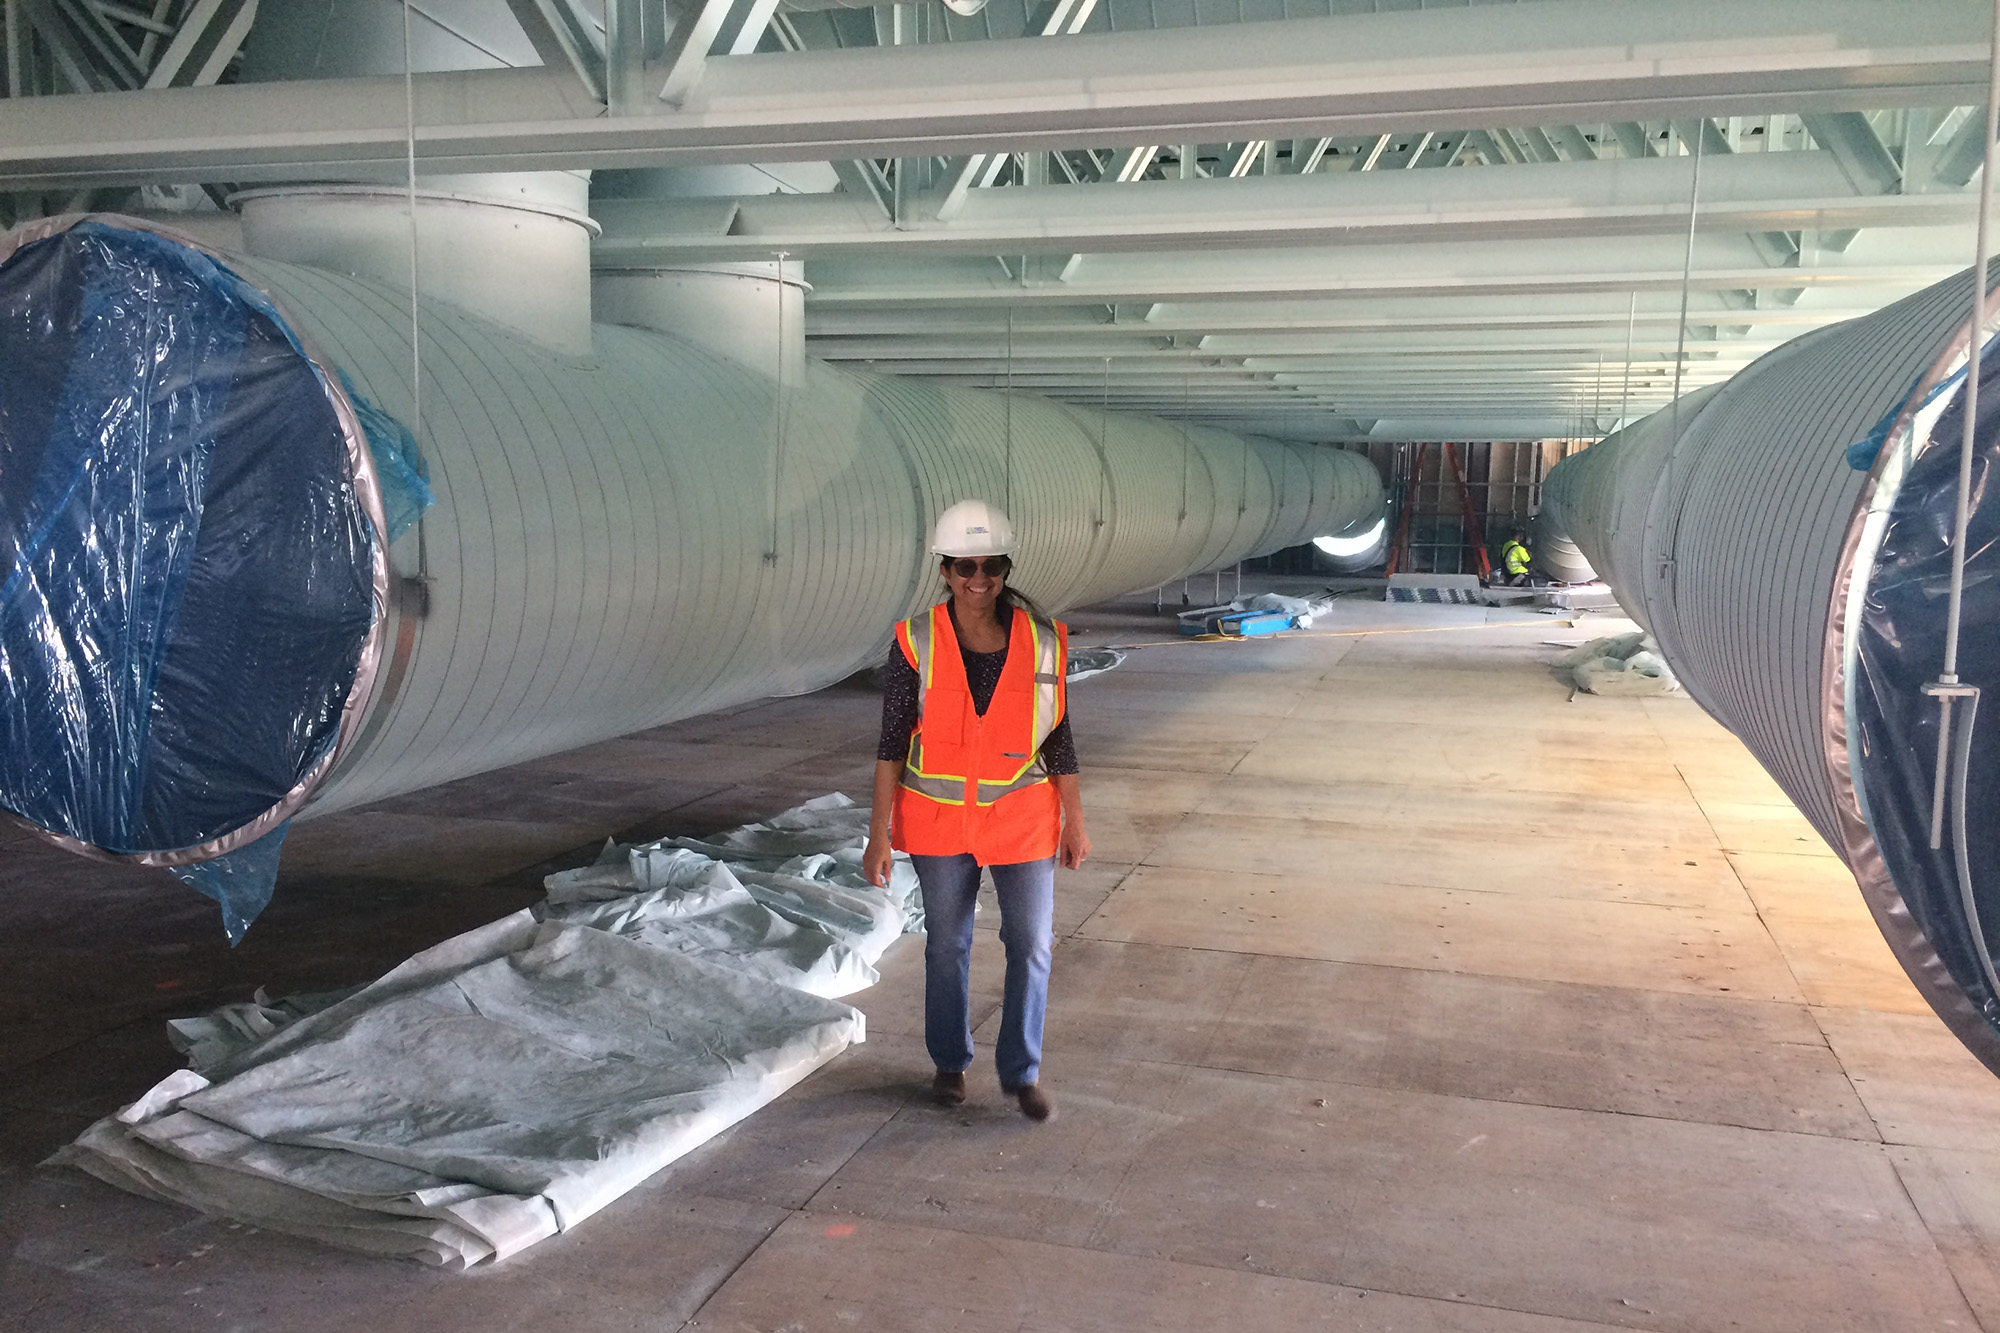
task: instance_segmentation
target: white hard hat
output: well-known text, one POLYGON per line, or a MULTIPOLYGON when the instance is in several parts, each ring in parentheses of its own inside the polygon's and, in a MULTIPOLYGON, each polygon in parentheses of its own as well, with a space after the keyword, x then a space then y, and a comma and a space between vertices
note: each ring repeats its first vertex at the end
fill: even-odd
POLYGON ((930 548, 932 554, 950 557, 978 557, 1010 554, 1014 543, 1013 528, 1008 518, 998 507, 979 500, 964 500, 950 506, 939 517, 933 530, 930 548))

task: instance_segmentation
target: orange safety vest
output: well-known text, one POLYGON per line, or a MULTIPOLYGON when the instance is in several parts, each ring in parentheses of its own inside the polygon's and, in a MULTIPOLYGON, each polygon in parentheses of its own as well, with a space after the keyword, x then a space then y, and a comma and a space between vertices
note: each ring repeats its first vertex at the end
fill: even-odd
POLYGON ((919 679, 919 716, 894 802, 892 847, 916 855, 972 854, 980 865, 1011 864, 1050 858, 1057 850, 1061 827, 1060 802, 1038 755, 1042 744, 1065 714, 1066 626, 1014 609, 1006 661, 984 717, 976 713, 948 603, 939 603, 923 615, 899 622, 894 637, 919 679))

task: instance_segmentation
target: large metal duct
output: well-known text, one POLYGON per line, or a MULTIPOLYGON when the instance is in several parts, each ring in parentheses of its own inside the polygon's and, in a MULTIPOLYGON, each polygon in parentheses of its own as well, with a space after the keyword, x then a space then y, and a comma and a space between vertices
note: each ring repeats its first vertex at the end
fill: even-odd
POLYGON ((1564 469, 1559 466, 1549 473, 1543 484, 1543 504, 1533 521, 1531 541, 1535 564, 1554 581, 1567 584, 1586 583, 1597 579, 1598 575, 1573 536, 1563 525, 1567 514, 1586 508, 1568 493, 1589 470, 1564 469))
MULTIPOLYGON (((1380 478, 1361 456, 1065 407, 1031 397, 934 386, 807 363, 794 386, 657 331, 597 324, 588 354, 566 354, 449 303, 421 304, 423 390, 420 447, 437 507, 387 552, 386 593, 369 641, 380 645, 380 671, 357 673, 332 773, 311 775, 307 815, 337 810, 756 698, 815 689, 870 663, 886 648, 888 627, 939 594, 923 541, 934 514, 969 495, 1007 504, 1024 538, 1017 560, 1021 587, 1057 609, 1148 586, 1336 531, 1382 507, 1380 478)), ((362 405, 407 415, 413 392, 408 290, 361 276, 233 255, 219 259, 324 370, 314 388, 344 422, 362 405)), ((7 789, 0 804, 99 851, 163 862, 211 857, 245 840, 226 829, 176 842, 172 792, 148 793, 163 813, 147 844, 103 845, 25 790, 7 789)), ((19 328, 66 326, 61 346, 106 330, 66 289, 44 308, 23 308, 19 328)), ((0 706, 33 712, 51 683, 19 655, 0 674, 0 706)), ((157 269, 212 262, 198 248, 127 230, 157 269)), ((246 801, 238 831, 270 826, 288 787, 246 801)), ((0 262, 0 279, 47 247, 80 244, 76 230, 57 230, 0 262)), ((26 520, 16 496, 0 487, 0 532, 26 520)), ((80 531, 111 515, 79 511, 80 531)), ((29 356, 32 339, 0 356, 29 356)))
MULTIPOLYGON (((1992 983, 1990 933, 2000 909, 2000 822, 1975 818, 1999 797, 1991 719, 1972 739, 1960 812, 1940 851, 1930 847, 1940 706, 1922 687, 1940 671, 1972 292, 1970 270, 1865 318, 1818 330, 1771 352, 1725 383, 1700 390, 1557 466, 1544 493, 1546 509, 1654 636, 1688 691, 1750 749, 1853 872, 1886 939, 1927 1000, 1977 1056, 2000 1073, 2000 1000, 1992 983)), ((1999 390, 1983 381, 1960 678, 1989 689, 2000 675, 2000 497, 1986 484, 2000 437, 1999 390)))

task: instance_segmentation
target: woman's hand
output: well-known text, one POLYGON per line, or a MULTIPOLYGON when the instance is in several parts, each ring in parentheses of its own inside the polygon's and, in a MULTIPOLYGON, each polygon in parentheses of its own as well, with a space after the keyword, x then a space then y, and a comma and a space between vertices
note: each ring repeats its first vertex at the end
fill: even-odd
POLYGON ((1072 823, 1066 821, 1060 838, 1057 856, 1059 864, 1066 869, 1079 869, 1090 852, 1090 841, 1080 821, 1072 823))
POLYGON ((1079 777, 1074 774, 1052 775, 1051 780, 1060 801, 1062 826, 1057 853, 1058 864, 1064 869, 1078 869, 1090 852, 1090 841, 1085 831, 1081 805, 1079 777))
POLYGON ((879 887, 886 887, 892 870, 893 852, 887 834, 875 835, 872 831, 864 850, 862 865, 864 877, 869 884, 879 887))
POLYGON ((878 887, 887 887, 892 866, 891 825, 895 794, 904 769, 903 763, 877 759, 872 786, 872 802, 869 833, 864 850, 862 868, 867 882, 878 887))

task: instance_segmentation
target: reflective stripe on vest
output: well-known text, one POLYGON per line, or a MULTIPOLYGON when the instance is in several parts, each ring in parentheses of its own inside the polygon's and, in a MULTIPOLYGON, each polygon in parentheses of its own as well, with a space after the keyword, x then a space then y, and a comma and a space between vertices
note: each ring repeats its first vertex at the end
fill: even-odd
POLYGON ((918 795, 945 804, 963 806, 966 776, 931 772, 925 766, 921 723, 924 701, 932 685, 937 647, 937 622, 934 613, 923 616, 921 630, 916 629, 916 618, 899 622, 896 633, 918 676, 918 728, 913 732, 900 785, 918 795))
POLYGON ((1009 793, 1047 780, 1048 776, 1040 760, 1040 749, 1060 718, 1060 690, 1065 664, 1060 659, 1060 640, 1053 626, 1017 610, 1016 614, 1026 615, 1034 660, 1033 708, 1030 743, 1020 768, 1010 777, 1002 779, 981 779, 978 784, 978 800, 981 805, 990 805, 1009 793))
MULTIPOLYGON (((1017 608, 1013 614, 1024 618, 1033 664, 1032 707, 1029 743, 1023 753, 1002 752, 1004 757, 1021 759, 1019 767, 1006 776, 976 780, 976 804, 988 807, 1012 793, 1048 780, 1040 759, 1040 748, 1062 717, 1064 668, 1061 638, 1053 624, 1017 608)), ((942 628, 945 651, 959 651, 955 634, 950 631, 947 604, 940 603, 925 615, 898 623, 896 636, 918 677, 918 726, 913 732, 900 786, 914 794, 942 804, 963 806, 969 775, 933 771, 926 762, 922 721, 925 705, 934 681, 942 628)), ((1009 639, 1012 648, 1013 629, 1010 624, 1009 639)))

